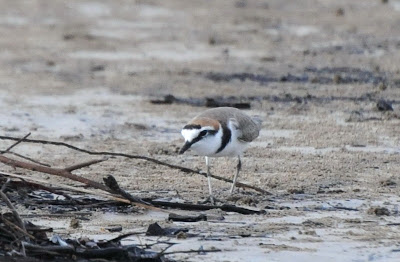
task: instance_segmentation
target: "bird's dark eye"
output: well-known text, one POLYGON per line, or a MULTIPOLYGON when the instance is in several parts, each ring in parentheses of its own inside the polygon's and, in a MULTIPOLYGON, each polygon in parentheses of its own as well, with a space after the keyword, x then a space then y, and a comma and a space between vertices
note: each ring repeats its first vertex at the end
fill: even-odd
POLYGON ((199 133, 199 137, 202 137, 206 135, 207 134, 207 130, 204 130, 199 133))

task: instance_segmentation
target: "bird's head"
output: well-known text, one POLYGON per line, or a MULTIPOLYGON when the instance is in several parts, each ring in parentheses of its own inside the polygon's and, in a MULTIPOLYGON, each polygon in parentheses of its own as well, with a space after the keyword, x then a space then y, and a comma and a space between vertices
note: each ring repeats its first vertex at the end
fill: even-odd
POLYGON ((220 132, 221 127, 220 123, 216 120, 207 118, 198 118, 185 125, 182 130, 181 133, 185 140, 185 143, 180 150, 178 154, 182 154, 186 151, 191 148, 201 155, 210 155, 216 152, 221 142, 220 137, 221 130, 220 132))

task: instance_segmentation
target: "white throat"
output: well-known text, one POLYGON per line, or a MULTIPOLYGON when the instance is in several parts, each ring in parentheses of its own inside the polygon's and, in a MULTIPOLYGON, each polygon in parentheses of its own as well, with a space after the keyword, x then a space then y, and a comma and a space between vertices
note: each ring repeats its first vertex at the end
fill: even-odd
MULTIPOLYGON (((198 154, 204 156, 218 157, 227 156, 237 156, 241 155, 243 151, 247 148, 248 143, 238 140, 238 136, 241 136, 240 132, 232 121, 228 121, 228 127, 231 132, 231 137, 229 141, 224 148, 224 149, 217 153, 216 153, 220 148, 222 144, 223 136, 223 130, 221 126, 219 126, 218 132, 213 135, 211 134, 207 135, 197 142, 193 144, 190 148, 194 150, 198 154)), ((203 127, 200 129, 182 129, 181 133, 185 139, 186 142, 190 142, 197 138, 200 132, 204 130, 210 130, 212 127, 203 127)))

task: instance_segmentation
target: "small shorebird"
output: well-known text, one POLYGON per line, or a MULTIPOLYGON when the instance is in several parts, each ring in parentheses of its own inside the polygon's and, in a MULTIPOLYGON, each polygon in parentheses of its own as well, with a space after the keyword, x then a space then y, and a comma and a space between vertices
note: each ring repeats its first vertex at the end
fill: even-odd
POLYGON ((241 167, 241 155, 249 143, 258 137, 261 126, 261 120, 257 118, 252 118, 238 109, 230 107, 218 107, 220 108, 209 109, 198 115, 190 121, 183 128, 181 133, 185 140, 185 143, 178 153, 182 154, 190 148, 197 152, 200 155, 205 156, 208 182, 211 203, 214 204, 211 183, 209 157, 231 157, 238 156, 237 170, 229 193, 233 192, 241 167))

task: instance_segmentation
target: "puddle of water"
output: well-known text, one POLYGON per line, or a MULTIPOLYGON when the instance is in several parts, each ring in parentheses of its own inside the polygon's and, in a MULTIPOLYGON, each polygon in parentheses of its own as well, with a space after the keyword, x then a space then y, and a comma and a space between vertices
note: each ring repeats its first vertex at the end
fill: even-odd
POLYGON ((155 59, 167 61, 181 62, 190 61, 200 60, 211 59, 219 55, 218 52, 211 50, 205 50, 199 49, 195 50, 191 50, 180 48, 174 47, 176 48, 160 48, 147 51, 116 52, 102 51, 94 51, 84 50, 76 52, 70 53, 69 56, 73 58, 82 59, 88 59, 111 60, 142 60, 155 59))
POLYGON ((8 96, 0 92, 0 104, 17 105, 21 105, 17 107, 13 106, 9 113, 0 115, 0 128, 17 128, 25 133, 29 130, 32 130, 48 137, 55 137, 79 135, 86 137, 92 136, 103 137, 113 137, 117 139, 132 139, 132 133, 124 125, 134 122, 139 123, 143 123, 152 128, 142 131, 141 138, 151 141, 170 141, 180 138, 180 125, 177 125, 175 121, 168 120, 161 114, 157 116, 150 112, 142 112, 140 109, 140 103, 144 99, 139 96, 116 94, 104 89, 91 90, 84 90, 71 94, 53 96, 39 95, 27 98, 20 96, 14 100, 9 100, 8 96))
POLYGON ((309 35, 318 33, 320 31, 317 27, 313 26, 308 26, 304 25, 302 26, 292 26, 288 27, 288 30, 290 33, 300 37, 308 36, 309 35))
POLYGON ((303 25, 285 25, 281 28, 269 28, 264 31, 267 34, 272 36, 276 36, 280 35, 284 32, 300 37, 303 37, 318 33, 320 31, 317 27, 313 26, 303 25))
POLYGON ((153 21, 133 21, 117 19, 108 19, 106 20, 99 20, 97 23, 99 27, 99 28, 118 29, 141 29, 148 30, 161 29, 166 27, 167 26, 165 23, 153 21))
POLYGON ((85 3, 80 3, 74 6, 81 14, 89 17, 93 17, 106 16, 111 14, 111 10, 106 4, 98 2, 83 2, 85 3))
POLYGON ((265 56, 266 54, 264 51, 260 50, 255 50, 237 49, 233 49, 233 48, 229 50, 229 56, 232 57, 242 59, 248 59, 260 57, 265 56))
POLYGON ((71 53, 68 55, 72 58, 83 59, 89 59, 108 60, 112 61, 117 60, 141 60, 145 59, 145 55, 143 53, 125 52, 115 52, 105 51, 101 51, 81 50, 83 51, 79 51, 71 53))
POLYGON ((139 15, 142 17, 150 18, 166 16, 175 16, 176 14, 176 12, 169 9, 164 8, 155 6, 145 5, 141 5, 139 9, 139 15))
POLYGON ((400 1, 390 1, 390 5, 394 8, 395 11, 400 11, 400 1))
MULTIPOLYGON (((101 37, 117 39, 123 39, 129 36, 130 32, 131 31, 120 29, 107 30, 105 29, 92 29, 94 30, 90 30, 90 35, 101 37)), ((136 39, 136 35, 135 33, 135 37, 136 39)))
POLYGON ((20 26, 28 24, 28 19, 24 17, 12 16, 6 16, 4 17, 0 17, 0 24, 7 25, 20 26))

